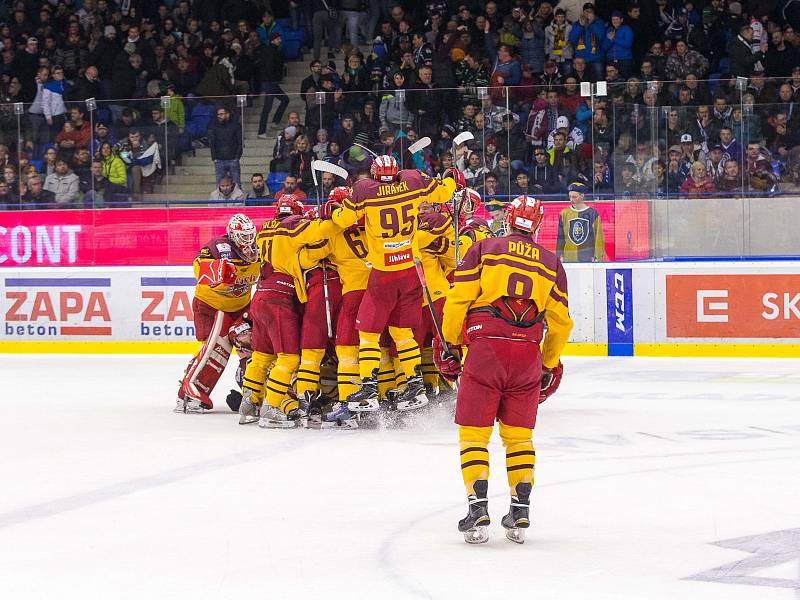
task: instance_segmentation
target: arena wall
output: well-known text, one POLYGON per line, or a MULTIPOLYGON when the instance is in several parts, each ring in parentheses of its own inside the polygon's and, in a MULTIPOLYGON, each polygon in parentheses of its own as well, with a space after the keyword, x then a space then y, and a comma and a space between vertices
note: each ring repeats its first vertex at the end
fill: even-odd
MULTIPOLYGON (((800 261, 745 261, 741 262, 667 262, 567 264, 571 312, 576 324, 566 353, 590 355, 800 357, 800 261)), ((191 267, 43 267, 7 268, 0 270, 0 353, 191 353, 196 349, 191 308, 194 280, 191 267)))

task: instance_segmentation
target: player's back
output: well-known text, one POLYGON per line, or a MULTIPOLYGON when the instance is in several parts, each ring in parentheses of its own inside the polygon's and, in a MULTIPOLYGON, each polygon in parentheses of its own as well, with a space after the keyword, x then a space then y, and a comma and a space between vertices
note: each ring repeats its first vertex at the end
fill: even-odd
POLYGON ((306 244, 304 233, 313 223, 301 215, 293 215, 280 219, 273 219, 266 222, 257 236, 257 243, 261 252, 261 260, 270 267, 262 269, 262 275, 270 275, 277 273, 290 276, 294 280, 296 295, 301 302, 305 302, 307 298, 305 287, 303 283, 303 271, 300 262, 299 248, 306 244))
POLYGON ((337 268, 345 294, 351 291, 366 289, 370 271, 367 261, 368 254, 364 230, 359 227, 350 227, 329 239, 328 244, 330 251, 330 259, 337 268))
POLYGON ((343 203, 345 207, 364 215, 369 260, 373 268, 384 271, 397 271, 411 268, 413 264, 412 238, 417 228, 418 205, 441 186, 441 182, 415 170, 404 170, 399 172, 395 180, 389 183, 368 179, 360 180, 354 184, 352 196, 343 203))
POLYGON ((566 304, 566 275, 555 254, 533 241, 530 234, 519 233, 497 238, 486 238, 475 243, 466 254, 463 262, 455 274, 454 283, 480 280, 480 293, 473 306, 478 307, 488 305, 503 297, 532 300, 540 310, 544 308, 550 298, 566 304))

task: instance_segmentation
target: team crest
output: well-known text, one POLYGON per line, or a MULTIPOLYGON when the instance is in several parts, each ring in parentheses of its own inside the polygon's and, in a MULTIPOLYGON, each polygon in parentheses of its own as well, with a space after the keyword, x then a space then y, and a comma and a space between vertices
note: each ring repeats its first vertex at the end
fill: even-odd
POLYGON ((589 220, 584 218, 574 218, 569 221, 568 226, 568 235, 571 241, 577 246, 578 246, 586 242, 589 236, 589 220))

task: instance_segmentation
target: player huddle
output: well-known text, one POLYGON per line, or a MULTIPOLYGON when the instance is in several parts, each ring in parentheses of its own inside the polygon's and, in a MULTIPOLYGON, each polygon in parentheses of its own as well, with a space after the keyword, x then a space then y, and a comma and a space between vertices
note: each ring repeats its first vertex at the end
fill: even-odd
MULTIPOLYGON (((204 343, 187 368, 178 395, 177 412, 202 412, 213 407, 210 395, 235 348, 241 357, 239 422, 269 428, 303 427, 357 428, 356 413, 421 410, 438 391, 440 379, 459 383, 455 417, 459 427, 462 472, 469 500, 469 513, 458 525, 470 544, 488 540, 488 442, 496 419, 505 448, 512 507, 501 523, 512 541, 524 542, 535 459, 531 436, 539 403, 555 391, 561 379, 560 355, 573 325, 568 310, 566 276, 558 258, 535 242, 543 207, 534 197, 520 196, 507 205, 504 237, 495 238, 484 221, 474 216, 481 196, 467 187, 459 170, 448 170, 440 180, 415 170, 399 170, 394 157, 380 156, 348 187, 337 187, 318 211, 306 211, 297 199, 284 195, 276 205, 276 215, 258 231, 247 217, 237 213, 228 224, 227 233, 205 244, 194 263, 197 286, 193 307, 198 340, 204 343)), ((228 396, 233 409, 239 399, 228 396)))

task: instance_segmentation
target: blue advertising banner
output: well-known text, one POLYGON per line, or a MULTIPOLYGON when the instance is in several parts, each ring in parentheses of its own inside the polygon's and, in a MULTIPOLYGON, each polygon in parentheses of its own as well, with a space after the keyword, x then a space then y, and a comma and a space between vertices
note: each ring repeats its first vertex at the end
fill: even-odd
POLYGON ((610 356, 633 356, 634 339, 633 322, 633 300, 632 269, 606 269, 608 354, 610 356))

